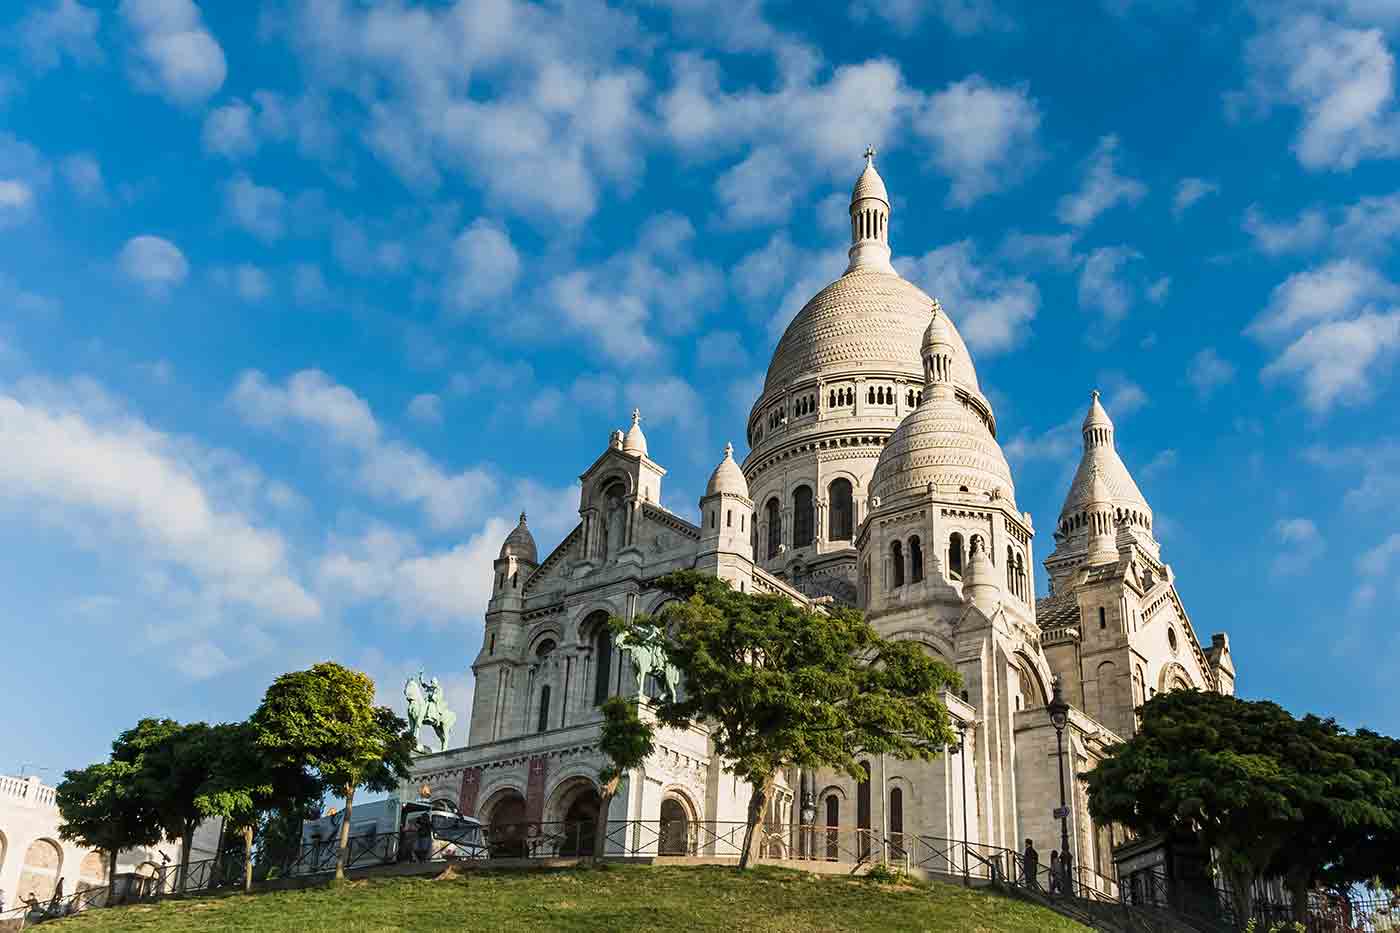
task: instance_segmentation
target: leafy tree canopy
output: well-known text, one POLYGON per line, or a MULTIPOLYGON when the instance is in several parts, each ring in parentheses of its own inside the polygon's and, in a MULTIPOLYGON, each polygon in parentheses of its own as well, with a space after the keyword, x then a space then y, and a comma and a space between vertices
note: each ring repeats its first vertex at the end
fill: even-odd
POLYGON ((112 760, 91 765, 83 769, 66 771, 56 790, 56 801, 61 818, 59 837, 105 853, 108 859, 109 895, 114 879, 117 853, 121 850, 156 844, 163 835, 159 816, 154 806, 137 791, 136 781, 137 767, 128 761, 112 760))

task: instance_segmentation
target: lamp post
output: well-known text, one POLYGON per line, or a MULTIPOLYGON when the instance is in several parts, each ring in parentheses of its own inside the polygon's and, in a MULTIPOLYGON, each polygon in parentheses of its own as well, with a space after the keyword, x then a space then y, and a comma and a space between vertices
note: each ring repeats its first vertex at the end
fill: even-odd
MULTIPOLYGON (((1060 807, 1057 812, 1061 823, 1061 865, 1069 855, 1068 810, 1066 800, 1066 788, 1064 762, 1063 733, 1068 721, 1069 705, 1063 698, 1061 680, 1058 674, 1053 681, 1053 697, 1047 707, 1051 722, 1056 731, 1057 741, 1057 754, 1060 784, 1060 807)), ((1069 881, 1067 872, 1064 880, 1069 881)))

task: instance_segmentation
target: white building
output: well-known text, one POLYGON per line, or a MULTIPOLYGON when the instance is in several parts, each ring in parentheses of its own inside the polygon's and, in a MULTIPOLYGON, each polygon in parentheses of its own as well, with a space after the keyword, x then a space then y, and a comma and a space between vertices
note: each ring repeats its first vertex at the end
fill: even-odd
MULTIPOLYGON (((637 694, 634 675, 604 628, 607 616, 655 612, 666 599, 649 581, 683 567, 713 574, 744 590, 778 592, 805 602, 825 598, 860 607, 884 636, 912 640, 962 673, 965 690, 947 703, 966 731, 966 763, 954 754, 929 763, 872 760, 865 783, 833 774, 787 775, 768 818, 781 826, 796 822, 793 788, 809 787, 819 824, 974 841, 1014 849, 1030 837, 1045 856, 1059 844, 1056 737, 1044 709, 1057 675, 1073 708, 1066 739, 1069 774, 1090 769, 1108 743, 1135 731, 1134 707, 1156 691, 1187 687, 1233 693, 1234 670, 1225 634, 1200 643, 1153 534, 1152 511, 1115 449, 1113 424, 1094 392, 1083 424, 1083 458, 1051 534, 1050 595, 1037 599, 1033 591, 1036 530, 1031 515, 1017 508, 1012 473, 998 443, 996 417, 949 310, 896 273, 890 262, 890 199, 870 156, 852 193, 850 267, 799 311, 777 346, 746 428, 751 451, 740 467, 727 448, 700 501, 700 526, 660 506, 664 467, 651 455, 636 412, 581 476, 580 524, 542 560, 523 516, 500 550, 481 648, 474 662, 475 696, 466 746, 420 758, 412 781, 458 800, 462 811, 493 824, 591 819, 597 807, 599 702, 612 693, 637 694)), ((656 752, 613 803, 610 820, 723 821, 743 819, 749 792, 722 769, 703 730, 662 732, 656 752)), ((1078 863, 1112 873, 1109 834, 1091 824, 1082 790, 1071 780, 1072 845, 1078 863)))
MULTIPOLYGON (((25 778, 0 776, 0 886, 6 911, 16 907, 32 893, 42 902, 52 897, 59 879, 63 879, 65 895, 90 887, 106 887, 108 880, 108 859, 104 854, 61 839, 59 834, 60 816, 53 787, 42 784, 37 776, 25 778)), ((162 852, 171 866, 179 863, 179 842, 119 852, 117 873, 136 872, 156 876, 164 863, 162 852)), ((191 846, 191 861, 212 858, 218 845, 219 821, 204 821, 197 830, 191 846)))

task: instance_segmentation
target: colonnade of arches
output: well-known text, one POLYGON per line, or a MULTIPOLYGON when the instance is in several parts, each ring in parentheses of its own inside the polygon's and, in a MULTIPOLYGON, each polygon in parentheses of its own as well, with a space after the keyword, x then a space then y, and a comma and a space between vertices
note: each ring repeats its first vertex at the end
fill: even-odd
MULTIPOLYGON (((852 482, 844 477, 838 477, 827 485, 826 541, 850 541, 854 535, 854 499, 852 482)), ((797 548, 815 545, 818 530, 816 501, 812 486, 803 482, 791 492, 791 547, 797 548)), ((764 546, 764 559, 774 559, 779 555, 784 544, 783 525, 783 505, 778 496, 771 496, 764 505, 763 518, 765 523, 764 546)))
MULTIPOLYGON (((595 853, 597 820, 607 817, 601 812, 602 800, 598 784, 589 777, 578 775, 562 779, 551 791, 543 808, 543 819, 536 823, 529 819, 526 798, 520 787, 507 787, 491 793, 479 810, 478 817, 488 826, 491 852, 494 857, 526 857, 531 846, 547 845, 549 854, 561 857, 588 857, 595 853)), ((673 788, 666 791, 660 803, 656 845, 658 855, 693 855, 696 850, 696 827, 700 813, 685 791, 673 788)), ((631 831, 629 825, 622 821, 623 832, 631 831)))

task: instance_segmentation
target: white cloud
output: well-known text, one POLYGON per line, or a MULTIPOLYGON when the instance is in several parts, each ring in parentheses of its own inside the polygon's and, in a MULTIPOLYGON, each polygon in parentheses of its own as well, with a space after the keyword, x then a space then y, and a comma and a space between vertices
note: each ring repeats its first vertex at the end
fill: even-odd
POLYGON ((286 197, 279 189, 257 185, 246 174, 238 174, 224 185, 224 200, 227 213, 235 225, 264 241, 270 242, 280 239, 285 229, 286 197))
POLYGON ((921 283, 943 306, 972 350, 988 355, 1007 351, 1022 343, 1031 333, 1030 323, 1039 309, 1040 297, 1038 288, 1026 278, 1006 274, 979 260, 975 247, 970 240, 963 240, 936 249, 915 260, 901 260, 899 266, 905 277, 921 283))
POLYGON ((101 17, 99 12, 76 0, 54 0, 49 5, 32 11, 16 25, 16 34, 32 66, 39 71, 46 71, 57 67, 65 56, 83 65, 101 61, 104 56, 96 39, 101 17))
POLYGON ((298 263, 293 270, 293 296, 297 303, 303 305, 319 303, 328 297, 329 289, 319 265, 307 263, 298 263))
POLYGON ((224 106, 211 110, 205 118, 202 133, 202 141, 205 151, 232 159, 236 159, 252 154, 257 149, 257 140, 253 124, 254 116, 252 108, 241 100, 235 99, 224 106))
POLYGON ((554 423, 563 411, 565 402, 564 393, 555 387, 544 387, 529 402, 525 410, 526 420, 532 425, 546 425, 554 423))
POLYGON ((246 301, 255 302, 262 301, 270 295, 272 288, 271 281, 266 272, 255 266, 248 264, 241 264, 234 268, 234 284, 239 295, 246 301))
POLYGON ((979 33, 1015 29, 1015 23, 990 0, 854 0, 850 10, 852 18, 858 23, 876 17, 887 22, 897 31, 905 35, 912 34, 927 19, 932 18, 957 35, 967 36, 979 33))
MULTIPOLYGON (((60 309, 59 303, 50 297, 28 290, 0 271, 0 307, 12 309, 18 312, 39 317, 47 317, 57 314, 60 309)), ((0 359, 6 355, 4 349, 0 349, 0 359)))
POLYGON ((1312 519, 1295 518, 1277 520, 1274 527, 1276 555, 1272 565, 1272 571, 1275 576, 1289 576, 1309 570, 1326 550, 1326 544, 1312 519))
POLYGON ((1036 460, 1065 461, 1077 455, 1082 445, 1078 418, 1073 418, 1039 433, 1023 430, 1002 445, 1008 459, 1019 464, 1036 460))
POLYGON ((760 146, 752 151, 745 159, 723 172, 715 182, 716 195, 722 206, 722 222, 729 227, 745 227, 777 223, 787 218, 796 202, 799 191, 797 175, 790 161, 789 155, 776 146, 760 146))
POLYGON ((472 520, 483 504, 500 489, 492 471, 479 465, 455 473, 443 467, 422 451, 403 443, 385 439, 370 406, 350 389, 331 380, 324 372, 306 369, 291 376, 284 385, 273 384, 259 371, 244 372, 230 394, 230 403, 248 423, 262 427, 276 427, 290 423, 310 425, 356 455, 352 478, 358 486, 382 500, 417 507, 435 528, 457 528, 472 520))
POLYGON ((1358 482, 1344 493, 1343 500, 1347 508, 1358 511, 1391 510, 1400 502, 1400 444, 1393 440, 1383 440, 1375 443, 1341 448, 1333 446, 1314 446, 1304 450, 1304 459, 1326 468, 1359 474, 1358 482))
POLYGON ((1149 300, 1155 304, 1161 304, 1165 302, 1169 293, 1171 282, 1171 278, 1165 276, 1158 279, 1148 286, 1146 290, 1146 294, 1149 300))
POLYGON ((1297 331, 1317 322, 1333 320, 1351 315, 1373 301, 1396 298, 1400 291, 1370 266, 1352 259, 1341 259, 1292 275, 1273 290, 1268 306, 1249 326, 1245 332, 1261 338, 1278 338, 1297 331))
POLYGON ((1117 135, 1108 135, 1100 139, 1088 161, 1082 186, 1079 191, 1061 198, 1057 210, 1057 216, 1064 223, 1077 227, 1088 226, 1103 213, 1119 204, 1134 204, 1145 196, 1147 189, 1142 182, 1118 174, 1117 163, 1119 141, 1117 135))
POLYGON ((1139 410, 1147 404, 1148 397, 1144 389, 1121 372, 1107 372, 1100 375, 1099 383, 1104 393, 1103 405, 1116 417, 1125 417, 1139 410))
POLYGON ((1296 12, 1288 9, 1246 44, 1246 60, 1250 72, 1249 95, 1263 108, 1279 102, 1301 110, 1302 119, 1293 148, 1301 165, 1310 169, 1349 170, 1365 159, 1393 157, 1400 153, 1400 115, 1395 106, 1395 60, 1382 29, 1353 28, 1309 12, 1296 12))
POLYGON ((423 424, 434 425, 441 424, 443 420, 442 401, 438 395, 430 393, 421 393, 413 397, 407 405, 405 413, 410 419, 423 424))
POLYGON ((459 234, 453 244, 451 269, 444 287, 446 301, 452 306, 462 310, 468 310, 496 302, 511 292, 521 272, 521 258, 504 229, 486 218, 479 218, 459 234))
MULTIPOLYGON (((135 555, 154 569, 176 569, 195 586, 205 607, 241 607, 276 620, 301 621, 319 617, 320 607, 290 572, 286 542, 277 531, 262 527, 236 504, 237 496, 226 490, 228 453, 209 450, 162 433, 123 411, 93 384, 36 387, 29 397, 0 394, 0 439, 8 448, 25 450, 25 456, 0 462, 0 493, 31 514, 40 502, 86 543, 127 541, 123 555, 135 555)), ((246 482, 247 470, 240 470, 239 482, 246 482)))
POLYGON ((1385 252, 1400 235, 1400 192, 1385 196, 1364 197, 1345 208, 1342 219, 1335 230, 1335 238, 1340 248, 1366 252, 1385 252))
POLYGON ((1220 356, 1214 347, 1206 347, 1199 351, 1192 359, 1187 372, 1187 380, 1194 388, 1202 401, 1206 400, 1219 388, 1229 383, 1235 375, 1235 366, 1220 356))
MULTIPOLYGON (((252 155, 267 143, 295 139, 298 151, 304 156, 328 162, 334 158, 339 131, 331 120, 328 103, 320 92, 314 90, 291 100, 275 92, 260 89, 251 95, 251 101, 235 98, 206 114, 202 131, 202 144, 205 151, 235 161, 252 155)), ((344 166, 329 166, 338 179, 343 177, 344 166)))
POLYGON ((1006 235, 999 249, 1002 258, 1014 262, 1029 262, 1042 263, 1061 270, 1073 269, 1083 259, 1074 252, 1078 235, 1073 233, 1057 234, 1028 234, 1021 231, 1012 231, 1006 235))
POLYGON ((1139 471, 1142 478, 1150 480, 1169 473, 1175 468, 1179 458, 1176 450, 1169 448, 1161 451, 1139 471))
POLYGON ((1388 574, 1396 558, 1400 556, 1400 533, 1392 533, 1378 545, 1362 554, 1357 561, 1357 571, 1364 575, 1376 577, 1388 574))
POLYGON ((223 51, 217 40, 203 25, 199 7, 190 0, 121 0, 120 11, 136 41, 135 74, 139 85, 158 92, 179 106, 202 103, 219 90, 225 80, 227 67, 223 51))
POLYGON ((1214 182, 1194 177, 1183 178, 1179 183, 1173 199, 1172 210, 1173 216, 1179 219, 1191 207, 1204 198, 1219 191, 1219 185, 1214 182))
POLYGON ((964 208, 983 196, 1010 187, 1023 178, 1038 159, 1037 131, 1041 120, 1040 109, 1025 87, 998 87, 976 73, 931 96, 913 122, 915 132, 930 143, 929 159, 941 172, 952 179, 948 202, 964 208))
POLYGON ((1123 318, 1131 306, 1133 298, 1133 288, 1123 277, 1124 270, 1128 263, 1142 258, 1140 252, 1125 246, 1097 248, 1088 255, 1081 270, 1078 289, 1079 303, 1086 309, 1097 310, 1108 322, 1123 318))
POLYGON ((706 334, 696 341, 695 361, 700 365, 709 368, 739 368, 748 366, 748 355, 744 345, 744 339, 738 332, 729 330, 717 330, 706 334))
POLYGON ((185 257, 176 245, 160 237, 151 235, 139 235, 128 240, 118 256, 118 266, 127 278, 141 286, 154 297, 163 297, 184 281, 188 274, 189 266, 185 257))
POLYGON ((0 229, 15 225, 28 219, 32 212, 35 200, 34 192, 29 184, 19 179, 0 179, 0 229))
POLYGON ((1265 379, 1292 375, 1301 379, 1305 404, 1318 413, 1328 412, 1336 403, 1355 405, 1373 398, 1379 361, 1390 358, 1400 346, 1400 309, 1383 313, 1366 312, 1351 320, 1333 321, 1315 325, 1286 348, 1263 372, 1265 379))
POLYGON ((1253 204, 1245 211, 1243 228, 1254 241, 1255 247, 1264 254, 1274 256, 1287 253, 1307 251, 1321 244, 1328 236, 1329 226, 1323 213, 1316 208, 1303 211, 1293 222, 1272 222, 1264 217, 1258 204, 1253 204))
POLYGON ((107 197, 100 164, 93 155, 86 153, 78 153, 66 157, 61 164, 62 174, 70 189, 82 200, 97 204, 106 203, 107 197))

